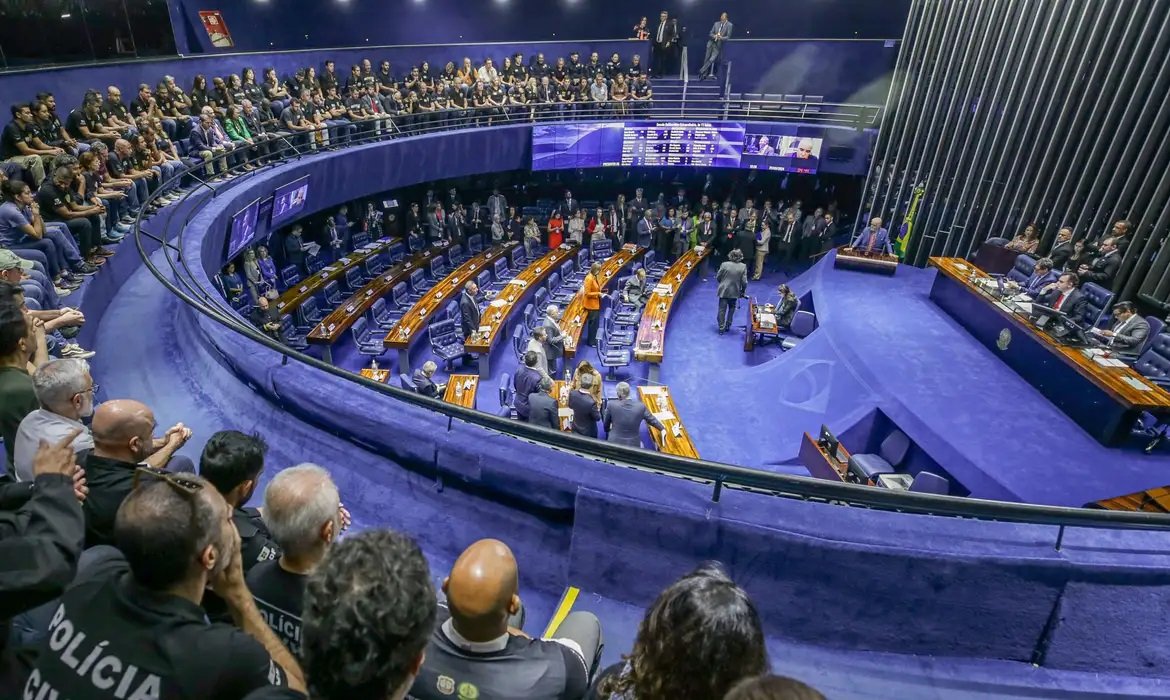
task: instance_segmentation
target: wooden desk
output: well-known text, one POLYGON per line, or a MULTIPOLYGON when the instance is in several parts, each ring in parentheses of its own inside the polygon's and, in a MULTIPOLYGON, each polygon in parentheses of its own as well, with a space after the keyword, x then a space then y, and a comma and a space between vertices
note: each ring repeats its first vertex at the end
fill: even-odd
POLYGON ((387 383, 391 374, 390 370, 381 368, 377 369, 369 368, 363 368, 360 372, 361 376, 382 383, 387 383))
POLYGON ((325 317, 306 337, 308 343, 324 346, 324 360, 331 363, 331 345, 351 327, 356 320, 364 315, 378 298, 384 297, 397 283, 406 280, 415 269, 425 268, 434 256, 446 250, 446 246, 426 250, 392 267, 359 289, 336 309, 325 317))
POLYGON ((693 248, 682 255, 664 274, 659 284, 671 287, 671 292, 667 294, 651 293, 643 312, 634 346, 634 359, 649 362, 649 381, 658 382, 660 365, 664 357, 665 336, 670 310, 674 300, 680 293, 684 285, 698 269, 701 262, 711 253, 709 245, 699 253, 700 248, 693 248))
POLYGON ((465 374, 451 374, 448 378, 443 398, 445 402, 471 409, 476 408, 476 400, 478 384, 480 379, 477 375, 465 374))
POLYGON ((849 246, 842 246, 837 249, 837 254, 834 260, 834 268, 849 269, 891 275, 895 274, 900 260, 896 256, 881 252, 871 252, 855 249, 849 246))
POLYGON ((561 431, 570 431, 572 428, 572 411, 568 406, 569 384, 562 380, 554 380, 553 395, 557 400, 560 425, 561 431))
POLYGON ((457 301, 464 285, 484 269, 488 269, 493 261, 506 254, 520 243, 509 241, 503 245, 485 250, 467 260, 441 280, 407 311, 403 316, 389 331, 384 340, 384 348, 398 350, 398 372, 410 374, 409 350, 424 333, 432 317, 453 300, 457 301))
MULTIPOLYGON (((565 368, 569 368, 569 363, 575 356, 575 352, 579 345, 587 314, 584 309, 584 292, 582 288, 565 308, 562 317, 562 331, 565 336, 564 350, 565 368)), ((649 248, 628 244, 618 250, 602 264, 601 275, 601 291, 605 293, 623 270, 635 261, 641 259, 649 248)))
POLYGON ((667 420, 660 419, 666 429, 661 431, 650 425, 648 431, 661 452, 688 458, 698 459, 699 455, 681 419, 666 386, 640 386, 638 390, 642 401, 651 412, 657 414, 665 411, 673 414, 673 419, 667 420), (675 435, 673 429, 677 425, 679 429, 679 435, 675 435))
POLYGON ((997 300, 977 281, 988 276, 960 258, 930 258, 930 264, 939 270, 930 292, 931 299, 1016 372, 1044 395, 1075 422, 1104 445, 1117 445, 1128 438, 1135 420, 1145 411, 1160 415, 1170 414, 1170 395, 1129 367, 1104 367, 1088 357, 1081 348, 1064 345, 1021 313, 1015 312, 997 300))
POLYGON ((799 457, 801 464, 807 468, 813 477, 844 482, 848 482, 848 462, 850 455, 849 451, 842 445, 838 445, 838 452, 842 459, 839 461, 825 451, 818 443, 818 439, 809 433, 805 432, 799 448, 799 457))
POLYGON ((761 325, 757 315, 757 311, 767 311, 766 306, 773 306, 769 304, 760 304, 752 297, 748 306, 748 317, 749 323, 745 334, 744 351, 749 352, 754 349, 757 336, 762 340, 768 338, 780 338, 779 326, 775 325, 769 328, 761 325))
POLYGON ((480 322, 481 331, 474 334, 463 344, 467 352, 478 354, 479 376, 485 378, 490 376, 490 352, 501 331, 506 331, 510 317, 527 297, 534 294, 536 289, 567 259, 576 255, 577 245, 566 245, 552 250, 537 260, 531 263, 512 280, 498 295, 483 313, 480 322))
POLYGON ((286 290, 274 303, 279 314, 291 314, 306 300, 322 291, 325 285, 332 281, 342 279, 347 270, 361 265, 374 256, 385 251, 393 244, 402 240, 398 238, 384 238, 376 241, 367 249, 353 252, 300 281, 297 285, 286 290))

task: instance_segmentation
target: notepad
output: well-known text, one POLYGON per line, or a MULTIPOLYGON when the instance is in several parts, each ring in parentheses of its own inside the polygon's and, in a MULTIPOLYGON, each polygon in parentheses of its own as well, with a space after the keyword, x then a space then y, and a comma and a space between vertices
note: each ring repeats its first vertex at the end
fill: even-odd
POLYGON ((1102 366, 1109 367, 1123 367, 1127 366, 1125 362, 1115 358, 1109 358, 1102 356, 1095 356, 1093 359, 1094 362, 1102 366))
POLYGON ((478 330, 479 333, 486 334, 490 333, 493 327, 489 325, 481 325, 478 330))
POLYGON ((668 411, 662 411, 660 412, 655 412, 653 415, 660 421, 664 423, 675 420, 675 416, 672 412, 668 411))
POLYGON ((507 283, 512 284, 520 286, 522 288, 526 287, 527 283, 525 280, 517 279, 519 278, 514 278, 507 283))
POLYGON ((1152 387, 1145 382, 1135 377, 1130 376, 1122 378, 1123 381, 1133 388, 1140 391, 1152 391, 1152 387))
POLYGON ((489 306, 496 307, 502 307, 507 303, 505 299, 497 298, 492 300, 489 304, 489 306))

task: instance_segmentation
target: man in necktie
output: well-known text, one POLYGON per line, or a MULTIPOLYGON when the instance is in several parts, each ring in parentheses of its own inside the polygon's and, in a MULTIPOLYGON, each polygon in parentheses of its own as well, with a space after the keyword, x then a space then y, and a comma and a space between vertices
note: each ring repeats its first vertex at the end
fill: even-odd
POLYGON ((876 253, 887 252, 889 239, 887 230, 882 227, 882 218, 874 217, 870 222, 869 226, 863 230, 851 243, 851 247, 860 251, 876 253))
POLYGON ((700 79, 715 78, 721 57, 722 49, 725 41, 730 38, 734 26, 728 19, 728 14, 723 12, 713 26, 709 34, 704 61, 699 73, 700 79))
POLYGON ((1115 304, 1112 310, 1114 317, 1114 322, 1109 330, 1095 328, 1091 329, 1098 342, 1111 346, 1114 352, 1124 359, 1135 359, 1141 351, 1150 332, 1150 327, 1148 321, 1136 313, 1136 309, 1133 303, 1128 301, 1123 301, 1115 304))
POLYGON ((675 38, 673 28, 669 20, 668 14, 665 10, 660 13, 660 19, 654 31, 652 46, 652 55, 651 59, 653 73, 657 78, 665 74, 669 50, 675 38))
POLYGON ((1056 282, 1049 285, 1036 297, 1036 302, 1040 304, 1065 313, 1074 319, 1079 319, 1085 301, 1077 288, 1080 282, 1078 276, 1074 273, 1063 273, 1056 282))

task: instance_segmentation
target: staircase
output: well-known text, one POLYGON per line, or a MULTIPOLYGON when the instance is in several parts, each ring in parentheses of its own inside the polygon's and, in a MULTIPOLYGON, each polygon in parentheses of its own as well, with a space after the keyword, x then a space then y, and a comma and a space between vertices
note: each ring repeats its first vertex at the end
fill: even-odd
POLYGON ((688 117, 712 119, 722 115, 722 105, 717 104, 723 97, 723 81, 711 81, 687 80, 680 78, 657 78, 652 81, 654 106, 651 110, 651 116, 662 118, 684 118, 688 117))

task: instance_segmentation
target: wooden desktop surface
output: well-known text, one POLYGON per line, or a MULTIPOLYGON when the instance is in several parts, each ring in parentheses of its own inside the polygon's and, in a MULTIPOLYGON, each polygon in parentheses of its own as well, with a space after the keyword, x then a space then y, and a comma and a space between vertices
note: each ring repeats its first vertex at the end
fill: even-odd
POLYGON ((280 295, 275 303, 277 311, 281 314, 288 314, 294 311, 309 298, 321 292, 326 284, 335 280, 342 279, 347 270, 358 266, 374 256, 386 250, 393 244, 400 241, 400 238, 383 238, 372 243, 369 249, 352 252, 304 279, 280 295))
POLYGON ((433 257, 445 251, 447 246, 426 249, 401 263, 394 265, 358 290, 336 309, 330 313, 306 336, 306 340, 311 344, 331 345, 360 318, 366 313, 376 300, 390 292, 394 285, 409 278, 410 274, 416 269, 426 269, 433 257))
POLYGON ((359 372, 362 377, 382 383, 386 383, 389 379, 390 375, 390 370, 386 369, 375 369, 368 367, 363 369, 359 372))
POLYGON ((673 419, 667 420, 660 419, 666 429, 661 431, 652 426, 648 426, 649 433, 661 452, 684 457, 698 459, 699 455, 690 436, 681 420, 668 388, 664 386, 639 386, 638 390, 642 401, 651 413, 657 414, 665 411, 673 414, 673 419), (680 435, 676 437, 672 430, 674 423, 680 427, 680 435), (664 405, 660 405, 660 397, 664 405))
POLYGON ((689 276, 697 271, 701 262, 710 252, 709 246, 699 253, 697 248, 693 248, 682 255, 664 274, 659 284, 671 285, 672 294, 651 294, 643 311, 634 347, 634 356, 636 360, 657 363, 661 363, 664 355, 665 335, 671 307, 681 288, 689 276), (649 343, 645 350, 641 349, 644 343, 649 343))
POLYGON ((502 245, 487 249, 473 256, 459 266, 440 281, 409 309, 399 321, 390 330, 384 339, 384 347, 391 349, 408 349, 425 330, 431 318, 451 301, 458 300, 464 285, 485 269, 489 269, 492 263, 518 245, 518 242, 510 241, 502 245))
POLYGON ((475 408, 477 390, 480 378, 473 374, 450 374, 443 398, 444 401, 449 403, 467 408, 475 408), (461 391, 456 387, 462 387, 461 391))
MULTIPOLYGON (((562 331, 565 336, 564 349, 565 362, 572 360, 579 345, 587 314, 584 308, 584 290, 581 288, 564 310, 561 323, 562 331)), ((642 258, 648 249, 643 246, 623 246, 603 263, 600 274, 601 292, 606 292, 622 271, 634 261, 642 258)))
POLYGON ((839 461, 825 451, 818 442, 817 438, 805 431, 799 451, 801 461, 813 477, 828 478, 830 474, 843 482, 848 482, 848 461, 851 455, 844 445, 838 445, 838 452, 843 460, 839 461))
POLYGON ((570 431, 572 427, 572 412, 568 406, 569 384, 562 380, 554 380, 553 387, 553 396, 557 399, 560 424, 561 431, 570 431))
POLYGON ((560 265, 567 259, 576 255, 578 246, 571 245, 551 250, 539 259, 531 263, 512 280, 521 280, 525 285, 510 283, 501 290, 492 302, 501 302, 498 306, 489 305, 482 314, 479 326, 491 328, 485 333, 476 333, 463 344, 467 352, 476 353, 489 353, 501 329, 507 326, 509 318, 518 305, 517 301, 525 298, 525 294, 541 284, 554 272, 559 270, 560 265))
POLYGON ((1105 367, 1095 362, 1083 353, 1081 348, 1067 346, 1057 342, 1050 334, 1034 325, 1031 320, 1021 314, 1011 312, 1001 307, 985 288, 969 279, 973 271, 977 279, 988 278, 987 274, 962 259, 954 258, 932 257, 928 262, 942 274, 981 297, 1015 327, 1038 339, 1056 356, 1129 410, 1163 413, 1170 411, 1170 394, 1147 380, 1138 372, 1130 367, 1105 367), (1148 386, 1152 390, 1142 391, 1129 384, 1127 378, 1148 386))
MULTIPOLYGON (((750 326, 745 334, 744 351, 753 351, 756 338, 756 336, 779 336, 779 326, 775 325, 770 328, 766 328, 761 325, 756 311, 762 311, 767 312, 765 307, 772 304, 762 304, 758 302, 755 297, 752 297, 748 306, 748 315, 750 326)), ((770 313, 774 313, 774 307, 770 313)))

